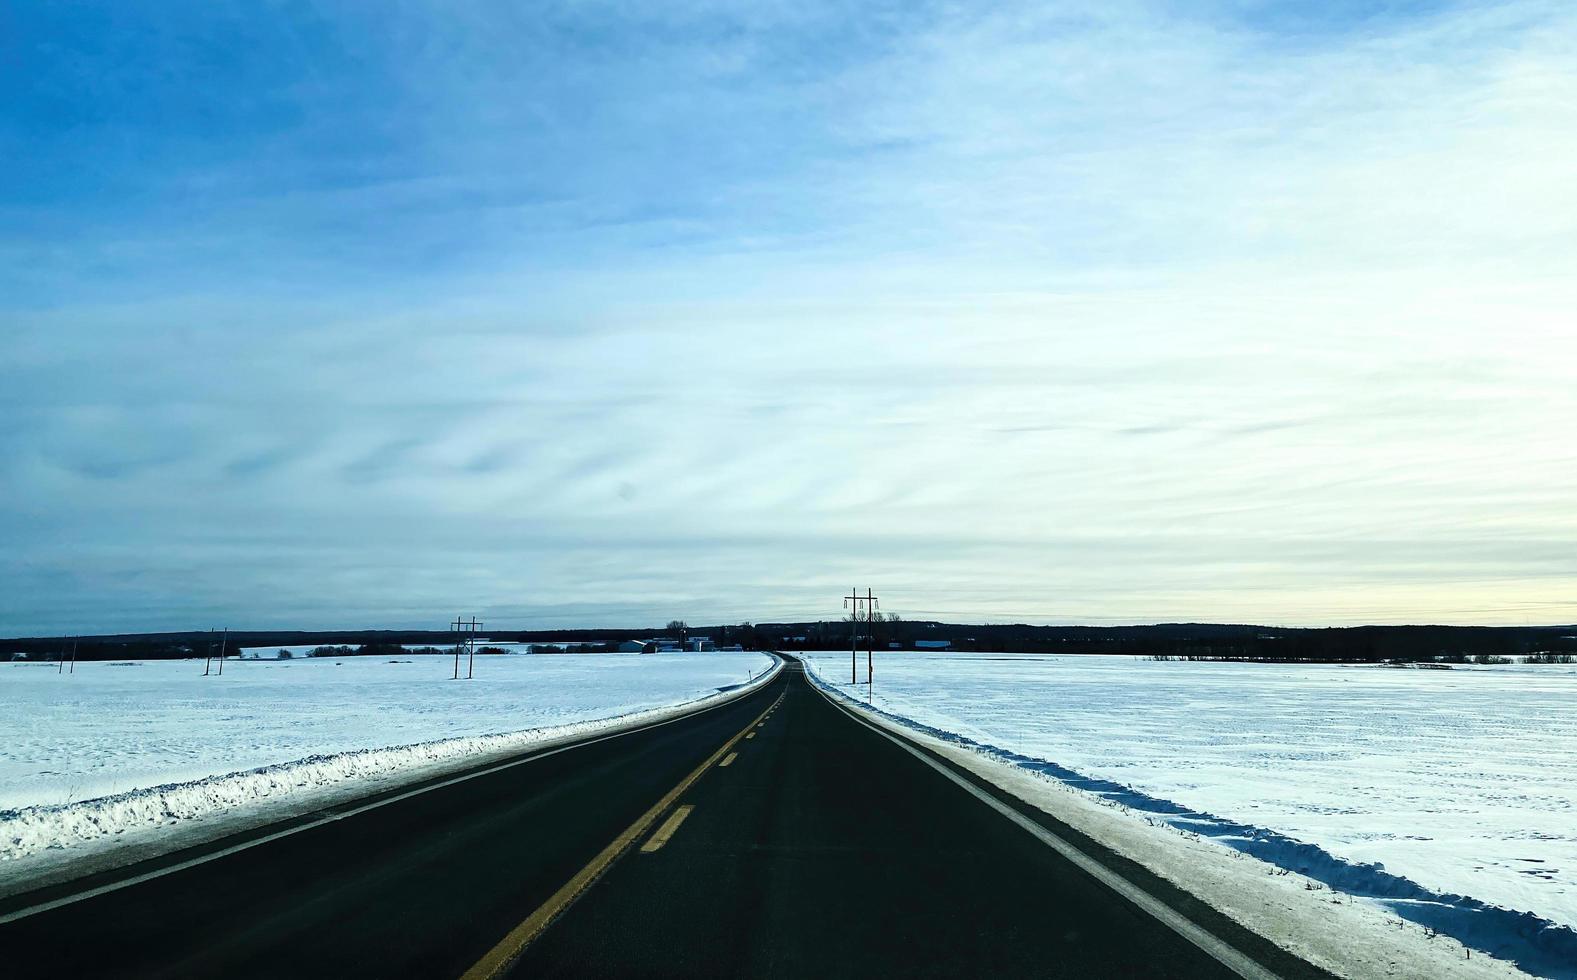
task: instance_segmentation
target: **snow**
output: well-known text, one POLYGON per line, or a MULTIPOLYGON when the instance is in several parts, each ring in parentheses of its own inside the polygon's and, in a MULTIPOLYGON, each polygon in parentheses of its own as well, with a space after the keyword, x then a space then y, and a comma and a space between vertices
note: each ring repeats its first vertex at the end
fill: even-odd
POLYGON ((477 656, 476 679, 454 681, 452 656, 355 657, 227 662, 224 675, 203 677, 203 660, 78 663, 74 674, 59 674, 52 663, 0 663, 0 711, 7 723, 0 743, 0 861, 14 861, 47 851, 117 843, 115 836, 169 826, 338 787, 395 780, 644 719, 739 688, 775 665, 775 659, 760 653, 705 653, 657 657, 634 655, 477 656))
MULTIPOLYGON (((1253 859, 1190 832, 1173 829, 1153 817, 1014 764, 984 748, 963 744, 954 736, 937 737, 877 712, 868 716, 879 727, 898 730, 979 777, 993 783, 1184 889, 1252 930, 1339 977, 1403 977, 1424 980, 1498 980, 1528 976, 1508 962, 1477 955, 1453 939, 1388 914, 1378 906, 1323 890, 1319 882, 1253 859)), ((847 686, 833 693, 846 699, 847 686)))
MULTIPOLYGON (((893 719, 1141 814, 1157 825, 1185 830, 1379 903, 1398 914, 1549 975, 1577 976, 1577 789, 1577 759, 1567 750, 1577 733, 1577 669, 1566 666, 1510 666, 1414 672, 1373 667, 1157 662, 1128 658, 941 653, 886 653, 878 656, 873 707, 893 719)), ((866 688, 847 685, 847 654, 812 654, 808 661, 822 680, 865 701, 866 688)))

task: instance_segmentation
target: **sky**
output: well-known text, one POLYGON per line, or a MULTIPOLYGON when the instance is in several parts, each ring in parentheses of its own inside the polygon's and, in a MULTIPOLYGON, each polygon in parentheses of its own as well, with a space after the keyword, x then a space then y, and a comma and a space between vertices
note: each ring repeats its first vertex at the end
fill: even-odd
POLYGON ((50 3, 22 0, 0 14, 0 636, 204 628, 443 627, 459 613, 501 629, 801 620, 841 616, 840 595, 868 587, 905 618, 978 622, 1577 623, 1577 9, 1562 0, 1285 3, 1256 0, 942 3, 728 2, 50 3))

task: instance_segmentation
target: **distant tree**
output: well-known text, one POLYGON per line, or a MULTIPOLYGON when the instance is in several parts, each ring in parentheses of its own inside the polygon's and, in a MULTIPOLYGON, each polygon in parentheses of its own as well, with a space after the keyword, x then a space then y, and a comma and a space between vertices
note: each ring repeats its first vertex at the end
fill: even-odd
POLYGON ((750 621, 744 621, 738 628, 738 635, 735 640, 748 649, 757 649, 762 646, 761 637, 756 627, 750 621))
POLYGON ((1526 664, 1571 664, 1577 661, 1577 657, 1569 653, 1543 651, 1530 654, 1526 659, 1526 664))
POLYGON ((293 659, 293 654, 291 651, 284 649, 279 649, 275 657, 280 660, 286 660, 293 659))
POLYGON ((685 631, 688 628, 686 622, 682 620, 672 620, 667 623, 666 631, 672 633, 685 631))

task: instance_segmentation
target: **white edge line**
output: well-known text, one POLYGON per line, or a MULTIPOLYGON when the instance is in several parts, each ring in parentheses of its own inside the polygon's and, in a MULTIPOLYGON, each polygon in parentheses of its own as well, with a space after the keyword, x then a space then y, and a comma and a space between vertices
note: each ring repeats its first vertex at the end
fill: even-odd
POLYGON ((962 777, 909 742, 861 717, 852 709, 836 701, 812 680, 811 685, 826 700, 857 722, 896 744, 1038 839, 1075 865, 1206 953, 1245 980, 1279 980, 1278 976, 1218 937, 1042 826, 962 777))
POLYGON ((296 834, 433 791, 563 753, 613 739, 646 731, 693 718, 726 705, 760 689, 780 672, 786 662, 779 656, 776 665, 756 684, 748 686, 723 699, 686 713, 637 727, 614 731, 583 740, 568 743, 484 768, 473 770, 444 780, 356 806, 343 812, 327 813, 309 822, 226 847, 220 850, 1 915, 0 924, 5 924, 182 871, 296 834))

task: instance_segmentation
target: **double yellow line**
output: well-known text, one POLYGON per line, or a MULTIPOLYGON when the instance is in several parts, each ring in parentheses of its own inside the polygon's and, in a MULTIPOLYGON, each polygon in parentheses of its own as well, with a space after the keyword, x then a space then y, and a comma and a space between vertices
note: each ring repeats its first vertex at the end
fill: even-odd
POLYGON ((782 698, 777 700, 718 749, 601 851, 592 860, 463 974, 462 980, 490 980, 503 974, 535 939, 572 903, 582 894, 694 784, 706 770, 716 763, 770 714, 782 698))

